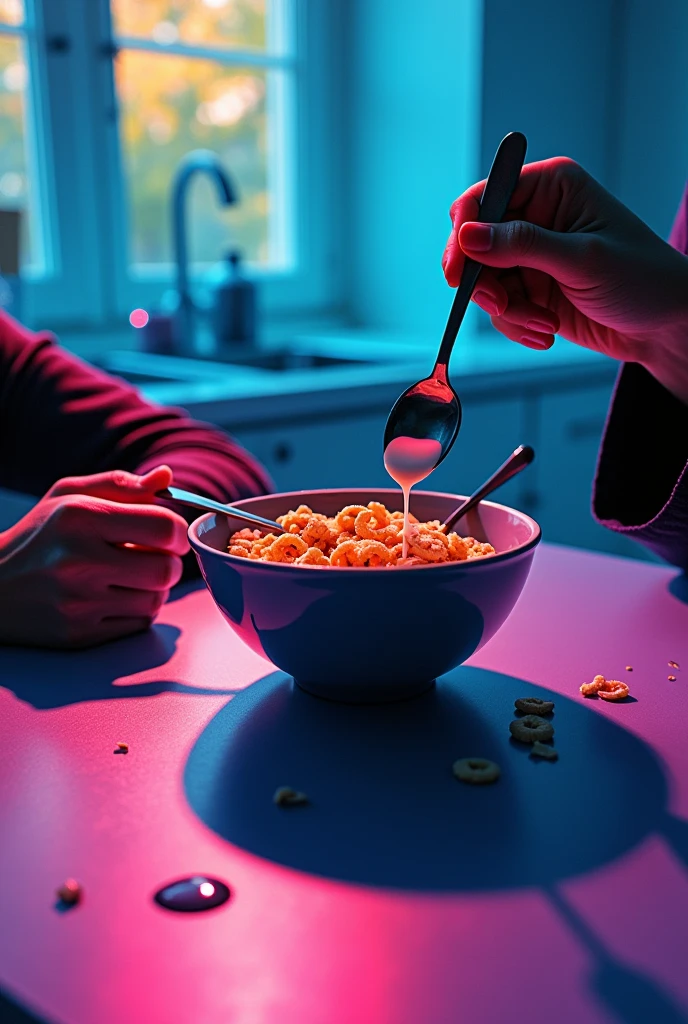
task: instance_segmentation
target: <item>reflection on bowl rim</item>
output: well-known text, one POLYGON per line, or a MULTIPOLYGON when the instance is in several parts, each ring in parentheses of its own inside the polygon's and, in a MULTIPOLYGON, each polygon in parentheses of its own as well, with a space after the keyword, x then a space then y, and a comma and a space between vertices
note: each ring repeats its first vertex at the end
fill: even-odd
MULTIPOLYGON (((210 546, 198 538, 198 528, 201 523, 221 513, 207 512, 196 519, 189 525, 188 534, 192 545, 228 560, 230 564, 247 564, 257 568, 262 567, 268 570, 302 569, 334 570, 338 573, 351 572, 366 576, 372 573, 390 575, 389 566, 368 567, 350 566, 296 565, 292 562, 272 562, 264 560, 243 558, 210 546)), ((472 566, 502 562, 528 551, 539 543, 542 533, 540 526, 531 516, 513 507, 485 500, 479 505, 498 508, 521 517, 533 530, 533 536, 527 541, 507 551, 473 559, 427 564, 437 572, 452 568, 472 566)), ((319 489, 274 493, 259 498, 277 498, 283 494, 291 496, 335 493, 359 490, 378 490, 375 488, 324 488, 319 489)), ((464 499, 462 495, 454 495, 448 492, 415 491, 416 496, 457 498, 457 504, 464 499)), ((401 572, 411 572, 427 566, 403 566, 394 568, 393 576, 401 572)), ((380 493, 390 494, 392 488, 380 488, 380 493)), ((236 501, 235 506, 241 507, 242 501, 236 501)), ((243 499, 243 502, 252 501, 257 499, 243 499)), ((248 522, 245 528, 250 528, 248 522)))

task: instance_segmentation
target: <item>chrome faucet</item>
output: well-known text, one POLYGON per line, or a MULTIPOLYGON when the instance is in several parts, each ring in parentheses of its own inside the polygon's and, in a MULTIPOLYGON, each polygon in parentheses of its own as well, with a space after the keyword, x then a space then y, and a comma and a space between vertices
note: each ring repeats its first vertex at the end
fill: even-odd
POLYGON ((189 291, 187 237, 185 217, 186 196, 191 178, 197 173, 203 172, 215 181, 220 202, 225 207, 239 202, 236 189, 216 154, 207 150, 196 150, 187 154, 180 162, 173 181, 172 209, 178 304, 173 319, 173 341, 178 351, 194 354, 195 349, 194 334, 194 316, 195 308, 189 291))

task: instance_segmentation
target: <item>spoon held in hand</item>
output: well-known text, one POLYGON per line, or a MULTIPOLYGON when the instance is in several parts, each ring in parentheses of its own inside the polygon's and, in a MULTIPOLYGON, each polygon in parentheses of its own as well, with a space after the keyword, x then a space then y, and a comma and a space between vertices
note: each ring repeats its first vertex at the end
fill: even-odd
MULTIPOLYGON (((448 367, 450 356, 461 324, 483 265, 466 257, 460 284, 455 296, 433 371, 430 376, 416 383, 402 394, 391 410, 384 433, 384 449, 396 437, 404 436, 437 440, 441 445, 441 453, 436 466, 445 458, 457 437, 461 422, 461 406, 459 398, 449 382, 448 367)), ((478 221, 493 223, 503 219, 518 181, 525 157, 526 139, 521 133, 512 132, 503 139, 496 153, 481 199, 478 221)))

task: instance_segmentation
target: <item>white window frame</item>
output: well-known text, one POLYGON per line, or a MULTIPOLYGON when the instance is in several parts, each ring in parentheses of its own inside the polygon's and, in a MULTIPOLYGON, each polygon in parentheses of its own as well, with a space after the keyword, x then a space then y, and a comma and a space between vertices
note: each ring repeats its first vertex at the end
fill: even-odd
MULTIPOLYGON (((155 308, 165 290, 174 286, 174 268, 170 263, 136 273, 127 266, 128 251, 114 84, 109 0, 26 0, 33 15, 27 30, 35 130, 42 158, 30 170, 38 169, 38 194, 48 258, 43 272, 27 275, 24 306, 30 325, 59 329, 98 326, 104 328, 123 326, 132 308, 155 308)), ((328 315, 341 304, 342 266, 342 137, 338 76, 331 73, 339 58, 338 0, 286 0, 291 16, 286 31, 288 46, 280 61, 293 68, 293 89, 272 90, 271 102, 281 105, 277 120, 291 138, 279 141, 287 153, 286 166, 277 177, 272 170, 275 201, 284 203, 284 236, 276 241, 284 256, 279 266, 250 269, 259 284, 262 317, 270 322, 328 315)), ((192 284, 208 268, 191 266, 192 284)), ((196 53, 211 56, 214 52, 194 48, 196 53)), ((238 55, 234 63, 248 63, 238 55)))

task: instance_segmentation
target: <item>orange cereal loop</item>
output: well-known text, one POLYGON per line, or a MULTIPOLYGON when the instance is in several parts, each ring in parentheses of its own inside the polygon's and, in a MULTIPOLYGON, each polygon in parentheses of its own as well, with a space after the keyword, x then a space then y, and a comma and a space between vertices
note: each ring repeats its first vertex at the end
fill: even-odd
POLYGON ((357 564, 375 567, 389 564, 393 557, 388 547, 382 542, 375 540, 365 540, 358 542, 358 559, 357 564))
POLYGON ((606 684, 605 676, 600 675, 596 675, 591 683, 585 683, 580 686, 580 693, 584 696, 591 696, 600 691, 606 684))
POLYGON ((387 536, 387 529, 390 522, 389 514, 384 506, 378 503, 371 502, 369 508, 359 513, 356 517, 354 523, 354 531, 361 539, 382 540, 387 536))
POLYGON ((408 554, 418 557, 428 562, 443 562, 449 560, 449 550, 448 539, 444 534, 434 531, 419 532, 415 531, 408 539, 408 554))
POLYGON ((358 542, 350 539, 341 543, 335 548, 330 557, 330 565, 338 567, 348 567, 358 565, 358 542))
POLYGON ((293 562, 298 557, 303 554, 308 550, 308 546, 298 535, 292 534, 283 534, 274 541, 264 552, 262 557, 267 561, 278 562, 293 562))
POLYGON ((462 561, 467 559, 468 555, 468 550, 465 543, 459 535, 454 532, 452 532, 447 535, 450 559, 457 561, 462 561))
POLYGON ((249 549, 243 546, 239 545, 230 545, 228 550, 229 554, 239 557, 246 558, 250 557, 250 553, 249 549))
POLYGON ((495 553, 495 549, 491 544, 474 541, 474 543, 468 550, 467 555, 468 559, 482 557, 495 553))
POLYGON ((354 534, 345 531, 341 531, 336 537, 335 546, 338 546, 349 541, 355 540, 357 539, 354 534))
POLYGON ((261 537, 260 531, 257 529, 252 530, 249 528, 244 528, 234 533, 231 538, 233 542, 244 539, 252 541, 261 537))
POLYGON ((296 510, 290 510, 287 514, 277 518, 276 520, 286 532, 297 533, 307 525, 308 521, 313 515, 313 511, 306 505, 301 504, 296 510))
POLYGON ((317 547, 311 547, 294 561, 296 565, 330 565, 330 559, 317 547))
POLYGON ((335 525, 338 531, 354 534, 354 525, 356 517, 359 513, 367 511, 365 506, 359 505, 348 505, 335 516, 335 525))
POLYGON ((321 520, 311 517, 302 532, 301 537, 309 547, 317 547, 323 550, 336 541, 336 536, 331 530, 326 520, 321 520))
POLYGON ((609 701, 618 701, 626 698, 629 694, 629 688, 626 683, 616 680, 605 680, 605 686, 598 691, 599 698, 609 701))

